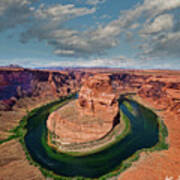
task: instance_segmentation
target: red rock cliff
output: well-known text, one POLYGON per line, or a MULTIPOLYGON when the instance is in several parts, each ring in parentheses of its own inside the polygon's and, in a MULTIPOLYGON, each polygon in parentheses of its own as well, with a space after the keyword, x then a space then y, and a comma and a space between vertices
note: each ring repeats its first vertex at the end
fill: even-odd
POLYGON ((98 139, 102 138, 113 129, 116 124, 119 123, 119 110, 117 98, 113 90, 111 83, 110 77, 107 75, 98 74, 98 75, 88 78, 84 83, 79 93, 79 97, 77 101, 69 103, 70 104, 66 105, 50 115, 47 122, 47 126, 50 132, 54 134, 57 137, 53 140, 64 144, 77 143, 81 143, 98 140, 98 139))
POLYGON ((11 110, 12 106, 16 103, 16 100, 25 97, 50 97, 52 96, 56 97, 65 96, 71 93, 75 92, 80 89, 81 81, 84 76, 88 76, 88 73, 81 72, 77 71, 71 72, 73 71, 59 71, 55 72, 49 71, 34 70, 24 69, 0 69, 0 110, 11 110))
POLYGON ((117 97, 113 90, 110 77, 108 75, 104 74, 98 74, 96 75, 88 78, 84 83, 79 93, 78 103, 78 108, 82 115, 84 114, 88 114, 96 116, 101 116, 101 118, 104 114, 105 121, 106 120, 112 121, 117 114, 118 108, 118 104, 117 97))

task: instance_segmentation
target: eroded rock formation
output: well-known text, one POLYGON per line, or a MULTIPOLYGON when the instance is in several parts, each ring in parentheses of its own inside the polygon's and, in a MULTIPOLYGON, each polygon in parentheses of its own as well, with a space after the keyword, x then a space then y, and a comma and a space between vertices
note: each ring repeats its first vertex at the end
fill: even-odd
POLYGON ((81 143, 98 140, 98 139, 102 138, 112 130, 115 125, 119 122, 119 110, 117 98, 116 94, 113 91, 110 78, 108 75, 103 75, 99 74, 95 76, 90 77, 85 81, 79 93, 78 100, 67 105, 55 112, 51 114, 47 122, 47 126, 50 132, 55 136, 54 141, 59 142, 66 144, 75 143, 81 143))
POLYGON ((57 97, 66 96, 79 90, 81 84, 81 80, 85 77, 86 77, 90 75, 90 73, 81 72, 77 71, 56 71, 58 72, 52 71, 45 71, 24 69, 22 68, 15 69, 3 68, 5 69, 0 69, 0 110, 7 110, 7 111, 12 109, 17 100, 26 97, 40 97, 44 98, 51 97, 57 97))
POLYGON ((104 74, 98 74, 96 75, 88 78, 84 83, 79 93, 79 96, 77 104, 78 106, 78 110, 80 111, 81 115, 87 114, 102 117, 105 119, 103 120, 108 122, 108 121, 112 122, 114 118, 117 114, 118 108, 117 96, 113 90, 110 77, 108 75, 104 74))

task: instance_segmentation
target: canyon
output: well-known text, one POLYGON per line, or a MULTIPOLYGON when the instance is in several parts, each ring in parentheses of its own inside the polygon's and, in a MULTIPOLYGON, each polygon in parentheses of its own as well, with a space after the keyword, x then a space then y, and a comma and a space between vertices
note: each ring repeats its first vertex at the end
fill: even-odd
POLYGON ((38 70, 34 70, 19 68, 2 68, 0 71, 0 155, 0 179, 4 180, 17 179, 46 179, 40 172, 39 169, 29 164, 21 145, 17 139, 8 140, 8 137, 12 134, 11 130, 18 126, 20 121, 28 112, 37 107, 41 106, 64 96, 80 91, 78 101, 74 102, 74 106, 78 106, 78 113, 93 116, 94 113, 98 116, 104 114, 98 110, 105 112, 103 117, 106 119, 106 106, 108 106, 109 111, 114 112, 110 115, 108 114, 107 119, 110 120, 106 133, 112 128, 113 123, 113 119, 116 115, 117 102, 113 100, 120 95, 132 94, 133 98, 144 105, 151 108, 164 122, 168 129, 168 136, 167 141, 169 145, 169 150, 159 151, 151 153, 147 152, 141 153, 140 159, 124 172, 119 175, 119 180, 134 179, 142 180, 145 179, 149 180, 156 179, 164 180, 167 176, 177 178, 180 174, 180 158, 178 155, 180 151, 180 71, 156 70, 131 70, 109 69, 81 69, 58 71, 38 70), (87 93, 96 86, 100 86, 106 94, 109 94, 108 98, 103 98, 104 94, 100 91, 93 90, 94 94, 93 96, 87 93), (106 83, 102 83, 104 77, 106 83))
POLYGON ((61 97, 66 96, 75 92, 80 88, 82 78, 83 79, 92 74, 78 71, 74 72, 71 71, 67 72, 63 71, 58 72, 54 71, 45 71, 33 70, 18 68, 9 69, 3 68, 0 72, 0 118, 2 122, 0 126, 0 140, 4 139, 10 135, 9 130, 13 128, 18 125, 19 121, 26 113, 32 109, 61 97))

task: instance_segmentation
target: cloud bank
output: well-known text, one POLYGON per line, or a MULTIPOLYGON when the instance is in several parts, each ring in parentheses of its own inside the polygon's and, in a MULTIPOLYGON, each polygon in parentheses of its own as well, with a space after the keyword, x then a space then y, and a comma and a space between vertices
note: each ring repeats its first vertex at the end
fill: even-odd
POLYGON ((161 57, 166 56, 180 57, 180 20, 179 18, 180 0, 173 0, 169 1, 165 0, 145 0, 128 10, 121 12, 118 18, 104 25, 99 25, 96 29, 88 28, 83 31, 67 28, 66 25, 70 20, 83 16, 94 14, 97 10, 96 5, 99 4, 105 3, 105 0, 87 0, 86 3, 91 6, 87 7, 77 7, 73 4, 58 4, 54 5, 40 4, 37 5, 37 1, 33 0, 0 0, 0 31, 5 31, 19 26, 23 26, 23 31, 20 36, 21 43, 25 43, 33 39, 37 39, 40 41, 45 41, 49 46, 53 47, 53 53, 59 56, 80 57, 89 57, 95 55, 100 55, 106 53, 110 48, 118 47, 121 42, 121 38, 127 36, 129 41, 132 37, 136 37, 136 41, 132 42, 136 46, 141 56, 161 57))

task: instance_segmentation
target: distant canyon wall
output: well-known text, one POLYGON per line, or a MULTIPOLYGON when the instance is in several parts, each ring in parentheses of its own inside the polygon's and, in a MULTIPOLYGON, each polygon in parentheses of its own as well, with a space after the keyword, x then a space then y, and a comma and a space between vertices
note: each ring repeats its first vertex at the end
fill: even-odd
POLYGON ((2 69, 4 70, 0 70, 0 110, 10 110, 17 100, 24 97, 44 97, 51 96, 58 97, 65 96, 69 94, 73 93, 79 90, 81 83, 82 79, 87 77, 86 76, 92 75, 89 73, 74 71, 60 71, 58 72, 34 70, 24 69, 2 69))
MULTIPOLYGON (((95 71, 80 70, 52 71, 41 70, 19 69, 0 69, 0 110, 10 110, 14 103, 20 98, 28 96, 29 97, 44 97, 51 96, 58 97, 65 96, 71 93, 76 92, 80 89, 82 82, 87 80, 88 77, 93 75, 102 73, 97 70, 95 71)), ((143 71, 123 71, 113 72, 113 70, 110 72, 103 72, 109 75, 110 77, 113 88, 116 89, 117 94, 128 93, 135 93, 144 98, 150 98, 160 108, 166 108, 172 104, 172 103, 179 107, 180 105, 180 80, 176 74, 176 72, 174 73, 163 71, 158 72, 152 71, 153 72, 143 71)))

